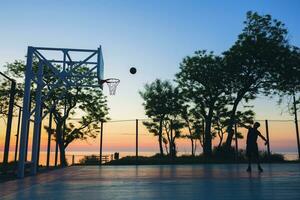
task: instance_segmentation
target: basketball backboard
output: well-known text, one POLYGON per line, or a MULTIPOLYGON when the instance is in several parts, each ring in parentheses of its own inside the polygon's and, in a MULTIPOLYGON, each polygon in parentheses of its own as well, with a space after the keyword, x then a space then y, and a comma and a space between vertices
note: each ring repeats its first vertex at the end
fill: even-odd
POLYGON ((97 76, 99 81, 104 80, 104 63, 102 51, 101 45, 98 49, 98 63, 97 72, 97 76))

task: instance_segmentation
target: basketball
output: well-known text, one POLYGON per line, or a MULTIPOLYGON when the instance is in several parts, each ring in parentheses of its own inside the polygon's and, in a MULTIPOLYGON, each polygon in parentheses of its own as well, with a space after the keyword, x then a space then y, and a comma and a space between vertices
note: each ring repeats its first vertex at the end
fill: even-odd
POLYGON ((137 71, 135 67, 131 67, 130 69, 130 73, 133 74, 135 74, 137 71))

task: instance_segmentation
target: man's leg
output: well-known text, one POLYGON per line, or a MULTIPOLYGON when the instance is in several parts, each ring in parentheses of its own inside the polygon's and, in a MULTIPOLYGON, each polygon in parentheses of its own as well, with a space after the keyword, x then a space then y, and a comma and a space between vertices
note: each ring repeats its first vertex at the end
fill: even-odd
POLYGON ((251 172, 251 155, 249 153, 248 158, 248 165, 247 172, 251 172))
POLYGON ((259 154, 258 152, 256 158, 257 156, 257 163, 259 172, 263 172, 263 170, 261 166, 260 165, 259 154))

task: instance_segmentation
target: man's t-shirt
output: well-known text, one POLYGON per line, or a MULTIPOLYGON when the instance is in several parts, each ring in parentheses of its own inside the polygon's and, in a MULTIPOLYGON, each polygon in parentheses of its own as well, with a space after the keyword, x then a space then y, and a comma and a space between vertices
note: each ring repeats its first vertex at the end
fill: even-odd
POLYGON ((247 145, 249 145, 256 144, 257 142, 258 135, 261 133, 257 130, 251 127, 251 128, 248 129, 247 140, 247 145))

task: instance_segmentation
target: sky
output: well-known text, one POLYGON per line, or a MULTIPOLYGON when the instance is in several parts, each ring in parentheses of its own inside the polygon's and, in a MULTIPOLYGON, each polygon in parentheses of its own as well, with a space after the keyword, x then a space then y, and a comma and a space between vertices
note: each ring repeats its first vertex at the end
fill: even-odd
MULTIPOLYGON (((2 66, 6 63, 25 58, 27 46, 37 46, 96 49, 101 45, 103 50, 105 65, 105 78, 119 78, 121 82, 116 95, 108 97, 108 104, 110 108, 110 116, 112 120, 126 119, 145 118, 142 102, 138 92, 143 89, 144 84, 148 83, 158 78, 172 80, 179 69, 179 64, 185 56, 192 55, 194 51, 205 49, 220 54, 231 46, 237 38, 237 35, 241 32, 247 11, 256 11, 262 14, 270 14, 275 18, 284 22, 289 31, 289 38, 292 45, 300 46, 300 29, 299 25, 300 17, 300 1, 294 0, 281 1, 277 0, 223 0, 194 0, 153 0, 149 1, 133 0, 63 0, 51 1, 35 0, 17 1, 0 1, 0 71, 4 70, 2 66), (128 69, 133 66, 137 68, 137 74, 131 75, 128 69)), ((251 103, 254 107, 257 119, 294 119, 289 114, 285 113, 285 107, 277 105, 276 98, 271 99, 261 96, 251 103)), ((103 93, 108 94, 106 86, 103 93)))
MULTIPOLYGON (((100 45, 102 45, 105 62, 105 78, 115 77, 122 80, 117 90, 117 95, 109 98, 110 115, 112 119, 132 119, 145 117, 141 99, 138 93, 145 83, 151 82, 157 78, 173 80, 174 76, 179 70, 179 64, 185 56, 192 55, 195 50, 205 49, 220 54, 232 45, 243 28, 243 22, 246 12, 250 10, 259 12, 261 14, 270 14, 275 18, 283 21, 289 30, 290 42, 300 47, 299 9, 300 1, 292 1, 261 0, 253 1, 190 1, 168 0, 160 1, 156 0, 146 1, 129 0, 121 1, 112 0, 108 1, 94 0, 87 1, 79 0, 45 1, 12 1, 1 1, 0 6, 0 69, 6 63, 18 59, 25 59, 27 46, 63 47, 96 49, 100 45), (133 66, 139 71, 134 76, 129 73, 129 68, 133 66)), ((278 107, 275 100, 270 101, 269 98, 262 97, 254 102, 257 118, 262 119, 270 118, 274 119, 289 118, 288 114, 281 117, 282 108, 278 107)), ((107 87, 103 91, 108 94, 107 87)))

